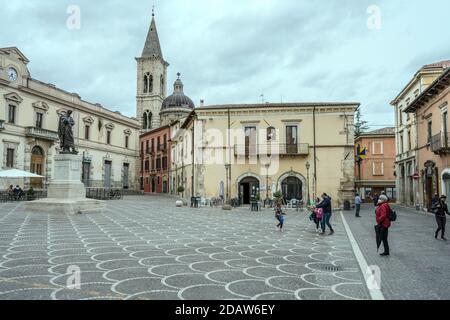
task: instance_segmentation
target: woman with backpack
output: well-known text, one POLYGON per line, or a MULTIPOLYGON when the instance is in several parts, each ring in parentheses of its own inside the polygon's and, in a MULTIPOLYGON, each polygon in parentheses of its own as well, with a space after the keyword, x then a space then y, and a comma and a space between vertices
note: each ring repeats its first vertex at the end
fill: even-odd
POLYGON ((376 221, 380 229, 380 237, 384 247, 384 252, 379 255, 383 256, 389 256, 390 252, 389 253, 388 234, 388 230, 391 225, 391 209, 388 203, 388 198, 384 195, 380 195, 378 201, 378 205, 376 209, 376 221))
POLYGON ((439 231, 441 231, 441 239, 445 241, 446 241, 445 234, 446 218, 445 214, 450 215, 446 202, 446 197, 447 196, 443 195, 439 198, 439 201, 435 204, 434 205, 434 211, 436 220, 438 227, 438 228, 435 233, 435 238, 437 239, 439 231))

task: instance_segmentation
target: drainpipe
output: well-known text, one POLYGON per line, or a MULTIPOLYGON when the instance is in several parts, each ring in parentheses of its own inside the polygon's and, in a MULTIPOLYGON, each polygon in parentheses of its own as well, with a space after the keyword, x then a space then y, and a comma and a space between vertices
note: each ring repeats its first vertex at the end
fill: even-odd
POLYGON ((192 175, 191 182, 192 186, 191 190, 192 196, 193 198, 195 195, 195 167, 194 156, 195 152, 194 147, 194 134, 195 120, 193 120, 193 126, 191 132, 192 141, 191 144, 191 153, 192 157, 191 161, 192 165, 192 175))
POLYGON ((227 199, 229 202, 230 204, 231 190, 231 147, 231 143, 230 138, 231 138, 230 134, 231 120, 230 112, 230 108, 229 107, 227 111, 228 113, 228 151, 229 157, 228 162, 229 160, 228 173, 228 177, 227 194, 228 194, 227 199))
POLYGON ((317 167, 316 148, 316 106, 314 106, 313 109, 313 145, 314 169, 314 174, 313 178, 314 182, 313 195, 314 199, 316 199, 317 191, 317 167))

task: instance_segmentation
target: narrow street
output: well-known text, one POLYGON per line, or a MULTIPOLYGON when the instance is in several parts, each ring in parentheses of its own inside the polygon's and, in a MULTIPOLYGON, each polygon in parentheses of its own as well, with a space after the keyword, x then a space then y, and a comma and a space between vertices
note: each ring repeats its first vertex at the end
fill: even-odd
MULTIPOLYGON (((450 299, 450 278, 448 274, 450 267, 450 243, 433 238, 436 228, 436 224, 434 216, 417 211, 393 205, 394 210, 396 210, 398 217, 389 231, 389 241, 391 253, 390 257, 381 257, 377 254, 374 233, 375 218, 374 207, 370 205, 363 205, 361 212, 362 218, 356 218, 353 211, 344 211, 345 218, 351 229, 366 260, 369 265, 378 265, 381 270, 381 289, 385 299, 424 299, 428 300, 443 299, 450 299)), ((384 250, 380 247, 380 253, 384 250)))

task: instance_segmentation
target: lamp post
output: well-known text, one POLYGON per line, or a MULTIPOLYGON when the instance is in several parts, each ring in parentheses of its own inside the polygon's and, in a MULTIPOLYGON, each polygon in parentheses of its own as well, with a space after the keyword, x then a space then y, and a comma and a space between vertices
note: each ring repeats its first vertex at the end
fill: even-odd
POLYGON ((306 166, 307 172, 307 196, 308 200, 306 201, 308 201, 307 205, 310 205, 310 187, 309 174, 310 164, 308 161, 305 166, 306 166))
POLYGON ((225 164, 226 176, 226 196, 225 203, 228 203, 230 201, 229 196, 230 198, 229 191, 229 170, 231 165, 229 164, 225 164))
POLYGON ((265 164, 266 172, 266 198, 264 206, 265 207, 268 202, 269 198, 268 199, 268 194, 269 184, 268 186, 269 179, 269 175, 268 173, 270 165, 270 162, 269 162, 265 164))

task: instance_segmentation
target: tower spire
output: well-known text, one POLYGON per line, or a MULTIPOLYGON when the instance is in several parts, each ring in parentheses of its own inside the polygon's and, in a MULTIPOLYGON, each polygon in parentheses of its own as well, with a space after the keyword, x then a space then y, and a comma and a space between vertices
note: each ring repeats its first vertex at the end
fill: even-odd
POLYGON ((163 55, 162 53, 158 35, 156 27, 156 24, 154 16, 154 8, 153 6, 152 13, 152 18, 150 26, 142 54, 142 57, 159 57, 163 60, 163 55))

